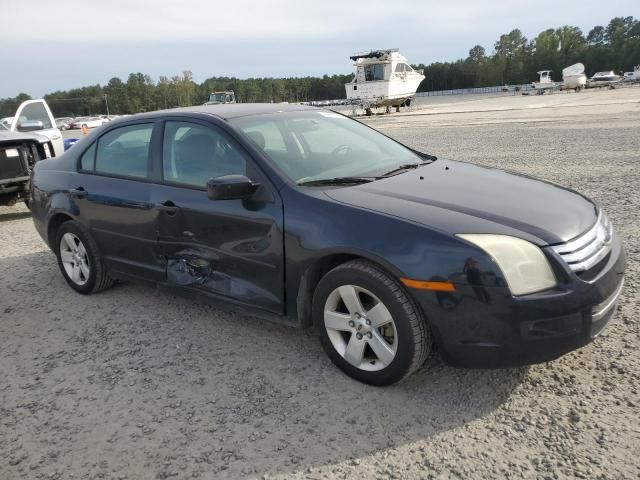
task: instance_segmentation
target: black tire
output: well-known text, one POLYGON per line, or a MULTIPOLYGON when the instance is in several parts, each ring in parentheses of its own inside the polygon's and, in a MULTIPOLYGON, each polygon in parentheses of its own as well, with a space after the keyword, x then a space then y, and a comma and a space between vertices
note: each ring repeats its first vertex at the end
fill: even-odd
POLYGON ((60 225, 55 236, 54 251, 58 260, 58 264, 62 274, 69 286, 79 293, 84 294, 90 294, 99 292, 112 286, 115 281, 109 274, 105 268, 102 262, 97 245, 89 233, 76 221, 70 220, 60 225), (70 233, 74 235, 81 241, 84 246, 89 266, 89 274, 88 278, 84 284, 80 285, 73 281, 69 276, 63 265, 61 254, 61 246, 62 238, 66 233, 70 233))
POLYGON ((314 293, 312 312, 314 323, 319 330, 322 346, 335 365, 348 375, 364 383, 379 386, 390 385, 407 377, 422 365, 432 350, 432 335, 421 311, 399 282, 378 266, 363 260, 355 260, 343 264, 328 272, 320 281, 314 293), (333 346, 324 323, 325 304, 330 294, 337 288, 344 285, 356 285, 373 293, 387 308, 394 321, 397 338, 397 347, 394 359, 381 370, 369 371, 358 368, 347 361, 333 346))

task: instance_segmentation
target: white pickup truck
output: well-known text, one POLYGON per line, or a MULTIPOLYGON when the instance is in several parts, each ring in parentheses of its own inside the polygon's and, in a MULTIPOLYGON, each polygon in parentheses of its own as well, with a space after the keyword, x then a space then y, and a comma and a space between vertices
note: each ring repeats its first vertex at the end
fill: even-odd
POLYGON ((43 99, 24 101, 18 108, 9 125, 0 122, 0 205, 14 205, 18 200, 28 202, 30 190, 30 175, 34 164, 41 159, 61 155, 64 151, 64 145, 61 132, 56 126, 52 113, 43 99))

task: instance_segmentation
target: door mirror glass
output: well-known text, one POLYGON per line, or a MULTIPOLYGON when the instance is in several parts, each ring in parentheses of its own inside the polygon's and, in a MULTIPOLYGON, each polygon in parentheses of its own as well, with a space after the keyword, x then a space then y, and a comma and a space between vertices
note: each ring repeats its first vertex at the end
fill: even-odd
POLYGON ((17 130, 21 132, 29 132, 36 131, 44 129, 44 122, 37 120, 26 120, 28 121, 23 121, 18 124, 17 130))
POLYGON ((219 200, 242 199, 248 198, 255 192, 259 185, 253 183, 250 179, 243 175, 226 175, 210 179, 207 183, 207 188, 208 198, 212 200, 219 200))

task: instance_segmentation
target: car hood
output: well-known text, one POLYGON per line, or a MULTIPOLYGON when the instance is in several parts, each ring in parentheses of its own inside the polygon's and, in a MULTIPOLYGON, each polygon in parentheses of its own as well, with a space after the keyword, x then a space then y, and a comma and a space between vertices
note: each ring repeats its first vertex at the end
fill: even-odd
POLYGON ((592 201, 576 192, 550 183, 514 173, 450 160, 439 160, 414 170, 370 183, 351 187, 338 187, 324 191, 328 196, 339 202, 383 213, 428 226, 450 234, 463 233, 489 233, 511 235, 527 239, 541 245, 560 243, 574 238, 593 225, 597 217, 597 207, 592 201))
POLYGON ((30 141, 35 140, 41 143, 47 141, 47 138, 37 134, 8 131, 0 130, 0 142, 11 142, 30 141))

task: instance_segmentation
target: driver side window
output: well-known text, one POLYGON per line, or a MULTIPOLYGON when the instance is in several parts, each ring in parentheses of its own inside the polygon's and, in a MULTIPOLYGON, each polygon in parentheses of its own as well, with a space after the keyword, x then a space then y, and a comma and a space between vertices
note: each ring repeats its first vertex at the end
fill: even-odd
POLYGON ((163 179, 169 182, 204 188, 210 179, 221 176, 235 174, 246 175, 247 161, 244 153, 216 128, 189 122, 175 121, 167 121, 165 124, 163 142, 163 179))

